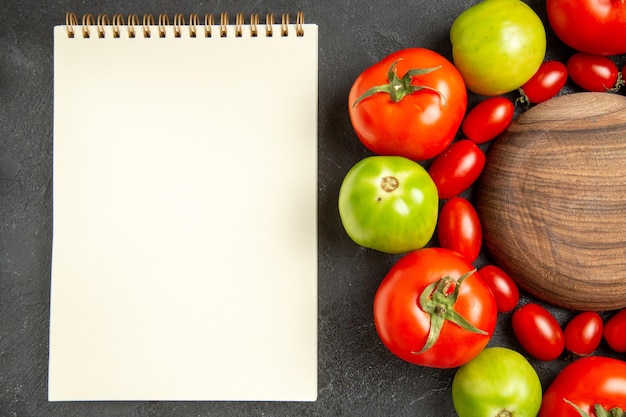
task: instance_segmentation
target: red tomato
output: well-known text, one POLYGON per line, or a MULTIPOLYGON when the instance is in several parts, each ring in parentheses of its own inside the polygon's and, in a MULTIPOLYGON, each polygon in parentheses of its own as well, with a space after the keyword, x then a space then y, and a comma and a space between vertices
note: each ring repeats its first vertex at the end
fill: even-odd
POLYGON ((611 349, 617 352, 626 352, 626 309, 622 309, 608 320, 605 324, 603 334, 605 340, 611 349))
POLYGON ((476 211, 471 203, 467 200, 461 197, 454 197, 446 202, 440 210, 437 229, 439 243, 442 247, 456 251, 465 257, 468 262, 474 262, 480 252, 482 241, 482 230, 480 220, 476 211))
POLYGON ((484 152, 473 142, 467 139, 462 139, 452 144, 442 153, 435 158, 429 168, 428 171, 437 187, 440 199, 447 199, 455 196, 461 193, 470 187, 479 177, 484 167, 486 158, 484 152))
POLYGON ((568 74, 566 66, 561 61, 546 61, 540 67, 530 80, 520 87, 520 102, 525 103, 531 103, 536 104, 547 100, 557 95, 567 82, 568 74))
POLYGON ((478 270, 479 274, 483 280, 490 288, 495 298, 498 310, 498 312, 508 312, 513 310, 518 304, 520 296, 518 287, 512 278, 504 271, 500 268, 494 265, 487 265, 478 270))
POLYGON ((604 55, 617 55, 626 53, 626 4, 621 1, 595 0, 547 0, 546 4, 548 20, 556 35, 566 44, 575 50, 604 55))
POLYGON ((464 134, 471 140, 476 143, 481 144, 493 139, 503 132, 510 124, 513 119, 514 113, 514 104, 508 99, 504 97, 491 97, 482 101, 467 113, 462 123, 461 127, 464 134))
POLYGON ((599 345, 602 339, 603 323, 601 316, 597 312, 588 311, 577 314, 573 319, 569 321, 564 330, 564 337, 565 349, 576 355, 582 356, 591 355, 599 345))
POLYGON ((522 346, 528 353, 539 360, 548 361, 558 358, 564 350, 564 337, 563 332, 559 324, 552 314, 544 308, 535 303, 530 303, 523 306, 514 312, 512 318, 512 322, 514 333, 522 346))
POLYGON ((415 160, 424 160, 432 158, 444 150, 454 138, 464 117, 467 105, 467 93, 465 84, 461 75, 451 62, 436 52, 422 48, 410 48, 393 53, 365 70, 356 78, 349 94, 349 115, 356 134, 366 147, 376 154, 402 156, 415 160))
POLYGON ((597 416, 593 411, 596 404, 600 405, 607 411, 616 407, 626 409, 626 362, 611 358, 599 356, 588 356, 577 360, 566 366, 557 376, 544 393, 541 408, 537 417, 579 417, 584 414, 578 413, 576 406, 589 416, 597 416))
POLYGON ((591 54, 582 52, 577 52, 570 57, 567 63, 567 70, 572 81, 585 90, 599 92, 613 92, 617 90, 623 82, 619 76, 619 72, 617 66, 610 58, 600 55, 591 54))
POLYGON ((474 267, 459 254, 448 249, 429 247, 410 252, 396 263, 382 281, 376 293, 373 307, 375 327, 382 342, 393 354, 410 363, 439 368, 451 368, 460 366, 477 356, 488 343, 496 326, 497 312, 495 301, 489 289, 474 271, 474 267))

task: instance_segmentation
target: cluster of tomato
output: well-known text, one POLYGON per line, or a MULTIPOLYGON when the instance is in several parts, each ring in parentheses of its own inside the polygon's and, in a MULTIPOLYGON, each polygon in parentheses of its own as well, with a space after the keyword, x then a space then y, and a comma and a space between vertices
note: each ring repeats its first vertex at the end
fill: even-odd
POLYGON ((495 328, 498 313, 511 312, 518 306, 520 294, 515 282, 496 264, 473 268, 483 245, 480 219, 470 200, 461 196, 478 180, 487 159, 480 146, 500 136, 514 119, 515 103, 501 94, 519 90, 518 102, 528 105, 544 102, 558 94, 569 79, 584 90, 616 92, 624 82, 616 65, 607 55, 626 52, 626 5, 613 5, 615 16, 601 15, 599 1, 547 0, 547 10, 553 30, 566 44, 577 50, 566 63, 545 60, 545 35, 541 21, 527 5, 518 0, 484 0, 460 15, 451 28, 454 64, 434 51, 422 48, 410 48, 393 53, 359 74, 348 96, 350 118, 357 137, 375 155, 358 162, 345 176, 339 195, 339 212, 346 232, 358 245, 392 254, 404 254, 381 281, 374 300, 374 320, 379 337, 391 352, 410 363, 441 368, 460 367, 453 383, 453 398, 458 415, 490 415, 494 401, 504 404, 501 410, 518 410, 519 415, 602 415, 610 408, 612 415, 622 415, 618 407, 626 407, 626 362, 592 355, 603 338, 615 352, 626 352, 626 308, 604 323, 597 312, 581 312, 562 329, 552 314, 536 303, 523 304, 512 315, 512 328, 522 347, 538 360, 554 360, 566 350, 584 358, 567 365, 543 396, 536 373, 522 355, 505 348, 486 348, 495 328), (506 17, 510 39, 511 21, 518 18, 514 25, 518 39, 506 45, 493 27, 482 24, 485 17, 492 21, 506 17), (487 97, 468 111, 467 90, 487 97), (601 384, 609 380, 622 385, 612 392, 601 384), (495 362, 508 365, 515 372, 501 373, 495 362), (614 23, 620 25, 625 36, 615 37, 614 23), (527 50, 515 49, 527 42, 527 50), (583 24, 586 30, 571 30, 583 24))

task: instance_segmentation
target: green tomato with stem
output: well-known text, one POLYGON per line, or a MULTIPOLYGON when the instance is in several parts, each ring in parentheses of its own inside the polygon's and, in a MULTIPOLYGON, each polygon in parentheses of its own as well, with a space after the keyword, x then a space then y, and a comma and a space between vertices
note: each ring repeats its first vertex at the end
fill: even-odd
POLYGON ((519 0, 484 0, 467 9, 455 19, 450 30, 450 36, 454 64, 462 75, 469 90, 480 95, 491 96, 507 93, 519 88, 535 74, 544 60, 546 51, 546 32, 542 21, 529 5, 519 0))
POLYGON ((531 364, 519 353, 511 349, 500 347, 491 347, 485 349, 471 361, 459 368, 454 377, 452 385, 452 397, 454 406, 459 417, 536 417, 542 403, 542 389, 540 379, 531 364))
POLYGON ((424 247, 432 237, 437 223, 439 202, 437 188, 427 171, 418 162, 399 156, 370 156, 360 161, 352 167, 346 175, 340 189, 338 203, 340 217, 347 234, 359 245, 386 253, 399 254, 424 247))

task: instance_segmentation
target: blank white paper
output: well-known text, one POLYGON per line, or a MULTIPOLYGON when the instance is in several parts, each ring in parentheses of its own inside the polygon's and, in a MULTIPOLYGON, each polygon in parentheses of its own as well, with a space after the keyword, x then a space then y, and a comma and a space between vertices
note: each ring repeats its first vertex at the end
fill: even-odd
POLYGON ((96 37, 97 27, 90 27, 91 38, 68 37, 65 26, 54 27, 54 55, 53 253, 52 258, 49 374, 49 399, 53 401, 100 400, 260 400, 313 401, 317 395, 317 55, 317 25, 305 24, 303 36, 280 36, 278 25, 272 37, 251 37, 245 26, 241 37, 190 37, 186 25, 177 39, 168 25, 166 37, 143 37, 129 38, 124 26, 116 39, 108 26, 105 38, 96 37))

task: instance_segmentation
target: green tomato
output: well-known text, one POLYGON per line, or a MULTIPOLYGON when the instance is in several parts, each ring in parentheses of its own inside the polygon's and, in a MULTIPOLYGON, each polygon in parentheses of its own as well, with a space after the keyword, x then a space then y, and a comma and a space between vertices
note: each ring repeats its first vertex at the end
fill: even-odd
POLYGON ((492 347, 484 350, 474 359, 459 368, 454 377, 452 385, 452 395, 453 403, 459 417, 536 417, 542 403, 542 387, 537 373, 528 361, 519 353, 511 349, 499 347, 492 347))
POLYGON ((347 173, 340 190, 338 203, 341 220, 348 235, 359 245, 383 252, 396 254, 406 252, 424 247, 432 237, 437 221, 439 200, 436 186, 426 170, 415 161, 400 156, 371 156, 360 161, 347 173))
POLYGON ((468 89, 475 93, 490 96, 507 93, 520 87, 534 75, 543 61, 546 53, 546 31, 540 18, 527 4, 519 0, 484 0, 463 11, 452 24, 450 34, 454 64, 462 74, 468 89))

